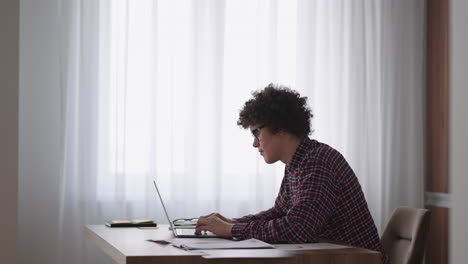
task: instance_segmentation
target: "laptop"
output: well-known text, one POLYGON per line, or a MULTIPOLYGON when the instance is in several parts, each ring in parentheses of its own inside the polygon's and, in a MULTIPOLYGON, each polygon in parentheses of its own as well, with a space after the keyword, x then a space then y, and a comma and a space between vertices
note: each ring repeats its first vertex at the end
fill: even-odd
POLYGON ((161 195, 157 186, 156 181, 153 181, 157 193, 167 219, 170 225, 170 227, 175 237, 180 238, 209 238, 220 237, 213 233, 208 231, 197 234, 195 233, 195 229, 178 229, 174 227, 173 223, 168 214, 161 195))

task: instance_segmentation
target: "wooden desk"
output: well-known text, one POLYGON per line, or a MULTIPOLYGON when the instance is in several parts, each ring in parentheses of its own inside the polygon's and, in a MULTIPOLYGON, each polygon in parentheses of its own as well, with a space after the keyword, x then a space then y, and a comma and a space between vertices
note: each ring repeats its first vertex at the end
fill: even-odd
POLYGON ((319 250, 299 251, 289 252, 289 254, 280 254, 276 251, 272 250, 259 249, 255 250, 234 250, 226 251, 226 254, 234 255, 230 258, 210 259, 205 259, 202 253, 182 250, 169 245, 163 245, 145 241, 149 239, 172 239, 173 235, 168 229, 168 225, 159 225, 159 229, 115 228, 109 228, 102 225, 89 225, 84 228, 84 234, 116 262, 120 264, 167 264, 171 263, 184 264, 233 263, 263 263, 300 264, 304 263, 317 264, 334 264, 338 263, 353 264, 381 264, 380 253, 366 249, 356 248, 333 249, 319 250))

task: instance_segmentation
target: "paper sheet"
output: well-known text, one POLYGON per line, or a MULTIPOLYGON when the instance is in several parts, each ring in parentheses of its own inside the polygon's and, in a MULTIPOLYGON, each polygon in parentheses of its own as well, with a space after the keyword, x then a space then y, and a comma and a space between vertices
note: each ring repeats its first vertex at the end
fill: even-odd
POLYGON ((256 239, 250 239, 239 241, 215 238, 211 239, 208 238, 204 239, 174 239, 171 245, 188 250, 195 250, 218 249, 272 249, 275 247, 272 245, 256 239))
POLYGON ((221 249, 216 250, 190 251, 204 254, 201 258, 208 259, 212 259, 235 258, 250 258, 248 259, 257 258, 291 258, 295 256, 291 251, 287 251, 276 249, 245 249, 225 250, 219 250, 221 249))
POLYGON ((304 250, 315 250, 332 249, 351 248, 351 246, 347 246, 335 244, 325 243, 309 243, 305 244, 274 244, 275 248, 288 251, 293 250, 291 251, 304 250))
POLYGON ((350 246, 327 243, 318 243, 296 244, 276 244, 272 245, 256 239, 250 239, 241 241, 237 241, 219 238, 188 239, 176 238, 177 239, 165 240, 147 240, 149 241, 162 244, 171 244, 176 247, 187 250, 209 250, 232 249, 276 249, 284 251, 316 250, 332 249, 353 248, 350 246))

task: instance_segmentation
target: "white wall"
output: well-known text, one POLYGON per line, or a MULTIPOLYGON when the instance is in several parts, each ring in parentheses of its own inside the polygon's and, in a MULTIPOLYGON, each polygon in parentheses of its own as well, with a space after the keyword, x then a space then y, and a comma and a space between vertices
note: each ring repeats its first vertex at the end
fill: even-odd
POLYGON ((450 133, 449 158, 450 162, 449 166, 453 204, 450 217, 450 262, 455 264, 467 263, 468 257, 468 190, 467 192, 468 184, 468 32, 467 28, 468 22, 468 1, 464 0, 451 0, 450 3, 450 101, 450 133))
POLYGON ((17 0, 2 0, 0 3, 0 129, 0 177, 1 181, 0 188, 0 225, 1 229, 0 236, 0 261, 3 263, 16 263, 17 218, 18 188, 18 57, 19 27, 19 5, 17 0))
POLYGON ((56 263, 56 248, 58 243, 57 239, 59 198, 58 194, 60 162, 60 101, 59 76, 57 76, 59 65, 57 28, 59 24, 55 20, 58 13, 56 0, 21 0, 20 5, 20 81, 19 146, 19 226, 24 227, 19 229, 19 257, 20 263, 56 263))

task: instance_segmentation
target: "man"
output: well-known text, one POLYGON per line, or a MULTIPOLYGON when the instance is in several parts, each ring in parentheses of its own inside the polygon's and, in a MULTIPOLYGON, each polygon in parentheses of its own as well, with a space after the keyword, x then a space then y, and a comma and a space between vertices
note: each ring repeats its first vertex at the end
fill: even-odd
MULTIPOLYGON (((271 84, 264 89, 253 93, 253 98, 247 101, 240 113, 238 125, 250 129, 254 138, 253 145, 263 157, 266 163, 270 164, 280 161, 286 165, 285 173, 278 196, 273 207, 266 211, 236 219, 230 219, 216 213, 200 217, 196 227, 196 232, 208 230, 222 237, 242 239, 254 238, 273 243, 306 243, 328 240, 343 242, 347 244, 382 252, 382 248, 379 236, 359 183, 353 171, 341 154, 329 146, 309 138, 312 114, 307 104, 307 97, 301 97, 297 92, 285 87, 278 87, 271 84)), ((383 253, 383 264, 388 262, 387 256, 383 253)))

